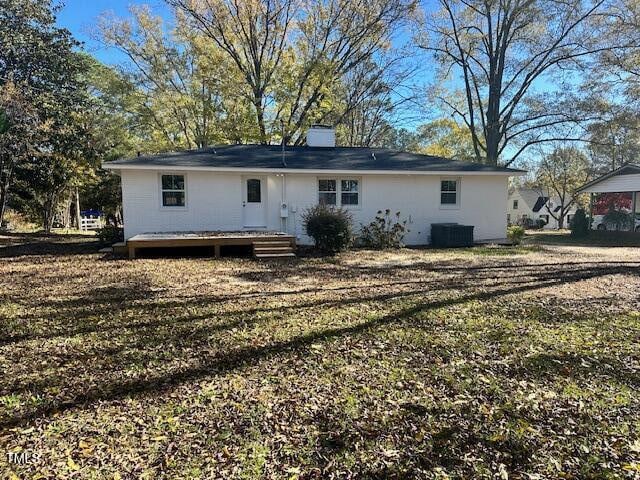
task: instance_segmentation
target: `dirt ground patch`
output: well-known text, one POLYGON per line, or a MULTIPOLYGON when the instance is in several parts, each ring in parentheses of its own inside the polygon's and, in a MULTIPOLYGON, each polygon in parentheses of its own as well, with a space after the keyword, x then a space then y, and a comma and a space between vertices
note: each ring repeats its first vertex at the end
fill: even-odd
POLYGON ((240 259, 190 258, 115 260, 96 253, 96 245, 84 238, 13 238, 0 243, 0 471, 22 478, 522 478, 638 478, 640 474, 640 253, 638 249, 539 245, 514 249, 406 250, 389 252, 353 251, 334 258, 308 258, 274 263, 240 259), (11 463, 5 452, 37 454, 37 461, 23 465, 11 463))

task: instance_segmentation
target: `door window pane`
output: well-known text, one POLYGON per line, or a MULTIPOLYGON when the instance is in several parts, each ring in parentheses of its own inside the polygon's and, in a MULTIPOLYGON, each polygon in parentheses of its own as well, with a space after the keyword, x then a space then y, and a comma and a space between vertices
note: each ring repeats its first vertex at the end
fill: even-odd
POLYGON ((261 179, 248 179, 247 182, 247 202, 252 203, 261 203, 261 179))

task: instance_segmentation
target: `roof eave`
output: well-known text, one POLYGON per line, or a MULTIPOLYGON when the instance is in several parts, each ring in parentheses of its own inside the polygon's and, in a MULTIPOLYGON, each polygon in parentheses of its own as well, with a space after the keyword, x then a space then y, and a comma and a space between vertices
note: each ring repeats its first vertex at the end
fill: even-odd
POLYGON ((635 168, 640 170, 640 165, 631 163, 626 163, 618 168, 591 181, 576 189, 575 193, 578 194, 583 192, 591 187, 616 175, 622 170, 629 167, 635 168))
POLYGON ((232 172, 274 173, 278 174, 287 173, 328 175, 331 174, 343 174, 360 175, 364 174, 377 175, 401 174, 426 175, 482 175, 486 176, 490 175, 523 176, 527 171, 511 169, 504 171, 487 171, 443 170, 391 170, 339 169, 305 169, 281 168, 226 167, 196 166, 164 165, 132 164, 121 164, 104 162, 102 165, 102 169, 113 170, 153 170, 176 171, 199 171, 232 172))

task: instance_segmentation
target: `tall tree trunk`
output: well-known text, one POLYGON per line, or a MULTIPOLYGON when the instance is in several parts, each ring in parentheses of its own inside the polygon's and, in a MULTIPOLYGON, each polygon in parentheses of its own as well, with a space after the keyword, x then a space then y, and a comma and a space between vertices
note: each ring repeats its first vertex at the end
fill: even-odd
MULTIPOLYGON (((262 98, 257 96, 256 96, 253 103, 256 110, 256 119, 258 124, 260 137, 259 143, 264 145, 268 144, 265 122, 264 115, 264 110, 262 104, 262 98)), ((285 143, 286 145, 286 138, 285 143)))
POLYGON ((81 228, 81 218, 80 207, 79 192, 78 187, 76 187, 75 192, 75 203, 76 217, 77 227, 79 231, 81 228))
POLYGON ((0 184, 0 227, 4 219, 4 215, 6 211, 7 201, 8 203, 8 197, 11 180, 12 173, 12 169, 7 169, 5 172, 5 179, 0 184))
POLYGON ((6 189, 3 185, 0 189, 0 226, 2 226, 3 221, 6 208, 7 198, 7 191, 6 189))

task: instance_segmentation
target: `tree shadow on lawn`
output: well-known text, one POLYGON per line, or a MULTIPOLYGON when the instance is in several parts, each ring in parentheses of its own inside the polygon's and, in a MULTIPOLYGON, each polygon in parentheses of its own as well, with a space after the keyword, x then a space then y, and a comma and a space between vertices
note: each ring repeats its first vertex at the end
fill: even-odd
POLYGON ((547 380, 553 377, 580 378, 612 378, 622 384, 635 389, 640 388, 640 371, 633 369, 628 363, 612 357, 602 358, 596 358, 582 354, 568 352, 570 353, 540 353, 524 359, 521 364, 512 366, 509 374, 519 378, 540 379, 547 380))
POLYGON ((65 235, 30 233, 21 233, 19 234, 9 234, 0 238, 0 258, 34 256, 53 255, 57 256, 78 255, 96 253, 100 245, 99 241, 93 237, 82 235, 65 235))
MULTIPOLYGON (((19 327, 10 322, 0 325, 0 346, 10 345, 19 342, 33 340, 46 340, 58 337, 66 337, 100 331, 107 326, 96 322, 96 318, 113 315, 118 312, 130 308, 131 302, 151 300, 157 296, 156 292, 151 291, 149 282, 143 279, 134 282, 130 281, 125 286, 96 289, 92 290, 90 295, 83 296, 79 298, 41 302, 33 306, 24 302, 32 299, 29 295, 18 301, 26 308, 31 308, 32 312, 19 316, 19 327), (22 328, 30 329, 39 328, 43 329, 43 333, 16 333, 16 328, 22 328), (43 317, 40 309, 54 312, 43 317), (89 321, 93 322, 75 329, 73 325, 84 324, 89 321)), ((113 325, 114 329, 123 328, 119 325, 113 325)))
MULTIPOLYGON (((212 332, 250 325, 255 322, 246 318, 257 314, 272 312, 281 313, 299 309, 340 307, 362 303, 387 301, 426 294, 480 287, 480 282, 490 280, 491 288, 503 285, 518 286, 531 284, 533 288, 541 288, 539 283, 548 282, 580 281, 599 276, 626 273, 639 273, 623 264, 615 267, 596 266, 577 269, 546 271, 534 271, 530 277, 523 277, 523 270, 512 276, 502 276, 497 279, 492 275, 478 275, 479 269, 474 268, 466 269, 474 275, 466 275, 455 281, 441 279, 368 283, 367 291, 403 287, 415 288, 387 293, 374 293, 347 298, 313 300, 269 307, 255 307, 236 309, 226 312, 213 311, 198 315, 179 316, 168 319, 109 324, 101 323, 86 323, 97 317, 112 315, 119 310, 124 310, 129 318, 146 313, 150 305, 146 302, 162 299, 162 293, 151 292, 148 286, 137 284, 120 288, 101 289, 89 297, 51 302, 44 306, 53 308, 57 315, 48 321, 59 319, 60 328, 40 334, 8 334, 0 340, 0 346, 28 340, 47 340, 59 337, 71 337, 79 334, 100 333, 130 329, 141 330, 192 322, 213 318, 217 320, 239 316, 244 317, 235 321, 214 326, 209 325, 203 330, 212 332), (126 304, 132 301, 141 301, 140 305, 132 307, 126 304), (82 326, 74 328, 68 323, 69 319, 82 326)), ((274 297, 297 296, 302 294, 362 292, 362 285, 326 287, 258 292, 248 292, 232 295, 195 296, 152 304, 165 314, 172 309, 188 310, 192 307, 201 307, 208 304, 219 306, 226 304, 234 305, 241 300, 260 298, 269 299, 274 297)), ((21 317, 25 320, 36 321, 39 317, 38 312, 21 317)), ((190 338, 196 338, 198 331, 189 331, 190 338)))
MULTIPOLYGON (((0 419, 0 427, 9 427, 23 424, 41 416, 47 416, 100 401, 107 401, 159 392, 200 378, 214 376, 272 359, 276 355, 303 352, 313 344, 360 333, 391 324, 403 324, 426 312, 469 302, 491 300, 502 296, 515 294, 566 283, 618 273, 629 273, 629 267, 618 267, 600 268, 564 275, 559 278, 547 278, 522 285, 477 292, 445 299, 428 301, 416 301, 398 311, 387 313, 354 325, 333 327, 301 335, 290 339, 275 341, 265 345, 251 345, 219 351, 203 348, 198 353, 198 364, 165 372, 145 374, 144 379, 140 377, 93 386, 83 385, 71 390, 63 397, 44 401, 42 405, 0 419)), ((184 332, 156 337, 154 345, 165 345, 165 349, 156 353, 159 361, 167 351, 175 357, 170 347, 176 345, 192 352, 198 345, 193 338, 187 338, 185 343, 184 332)), ((210 345, 212 332, 229 329, 229 325, 204 328, 196 334, 205 346, 210 345)), ((105 366, 111 369, 118 368, 120 357, 117 349, 102 359, 105 366)), ((357 298, 348 300, 351 305, 363 302, 357 298)), ((3 388, 5 394, 14 393, 9 389, 3 388)), ((53 383, 58 383, 53 376, 53 383)), ((416 291, 409 294, 416 295, 416 291)))
MULTIPOLYGON (((469 408, 459 412, 454 418, 451 411, 432 406, 403 402, 396 411, 389 410, 391 418, 382 424, 345 419, 342 411, 319 411, 313 419, 319 433, 319 442, 315 450, 316 461, 322 471, 330 471, 337 458, 343 453, 368 448, 362 444, 384 444, 384 439, 402 439, 401 448, 388 452, 381 452, 371 464, 359 463, 353 466, 354 478, 381 478, 390 479, 419 478, 424 472, 443 467, 460 473, 465 472, 472 478, 477 474, 473 464, 464 461, 465 455, 481 456, 485 465, 495 464, 496 457, 506 465, 509 472, 524 472, 531 465, 532 455, 538 446, 538 442, 511 437, 498 440, 490 440, 491 431, 486 428, 478 430, 477 426, 483 425, 486 420, 485 414, 477 408, 469 408), (469 425, 461 425, 462 420, 469 425)), ((505 422, 520 420, 520 415, 513 411, 503 411, 505 422)))
POLYGON ((355 263, 342 264, 330 263, 306 263, 302 260, 296 263, 289 263, 285 265, 277 265, 267 270, 256 270, 241 272, 234 276, 244 281, 261 282, 277 281, 291 277, 299 277, 312 278, 326 275, 339 277, 346 280, 357 279, 363 276, 379 276, 383 274, 387 277, 398 275, 406 276, 407 272, 414 271, 424 273, 464 273, 486 272, 488 278, 504 277, 503 273, 508 272, 517 275, 524 275, 547 268, 561 275, 575 268, 608 267, 640 267, 640 261, 591 261, 540 263, 519 263, 511 261, 488 265, 460 265, 467 260, 458 258, 447 261, 430 262, 426 261, 412 261, 408 264, 401 263, 378 265, 363 265, 355 263))

